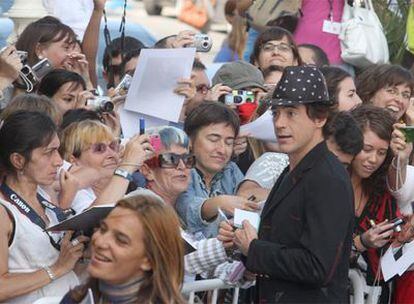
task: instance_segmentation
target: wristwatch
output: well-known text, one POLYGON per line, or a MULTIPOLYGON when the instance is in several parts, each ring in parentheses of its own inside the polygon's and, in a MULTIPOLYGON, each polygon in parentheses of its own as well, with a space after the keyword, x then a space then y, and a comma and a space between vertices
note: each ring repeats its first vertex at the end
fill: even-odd
POLYGON ((55 274, 53 272, 49 266, 44 266, 43 268, 49 277, 51 281, 54 281, 56 278, 55 274))
POLYGON ((119 168, 118 168, 114 171, 114 175, 122 177, 122 178, 126 179, 131 182, 133 181, 133 176, 127 171, 123 169, 119 168))

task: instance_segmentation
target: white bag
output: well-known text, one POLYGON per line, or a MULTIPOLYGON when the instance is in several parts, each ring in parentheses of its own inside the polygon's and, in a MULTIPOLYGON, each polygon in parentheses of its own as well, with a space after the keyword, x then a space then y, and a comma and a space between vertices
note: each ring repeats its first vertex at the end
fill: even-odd
POLYGON ((371 0, 363 0, 365 7, 358 6, 356 0, 353 7, 348 5, 346 0, 343 14, 341 32, 339 36, 341 47, 341 56, 343 61, 360 68, 366 67, 371 64, 382 63, 387 63, 389 59, 389 53, 387 41, 380 21, 374 10, 371 0))

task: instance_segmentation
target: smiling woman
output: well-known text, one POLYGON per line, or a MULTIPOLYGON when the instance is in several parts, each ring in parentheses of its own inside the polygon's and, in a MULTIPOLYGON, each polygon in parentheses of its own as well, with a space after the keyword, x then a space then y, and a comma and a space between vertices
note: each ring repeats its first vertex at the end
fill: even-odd
POLYGON ((165 304, 176 303, 185 303, 180 293, 180 288, 184 273, 184 253, 182 241, 180 234, 179 221, 173 209, 152 195, 137 195, 120 200, 114 209, 102 223, 92 237, 92 258, 87 270, 92 278, 87 284, 74 289, 60 302, 65 304, 82 302, 89 288, 93 291, 95 303, 161 303, 165 304))
POLYGON ((410 72, 404 68, 398 65, 382 64, 378 64, 368 68, 357 77, 356 82, 357 93, 364 103, 370 103, 376 106, 387 109, 391 114, 395 120, 406 119, 405 115, 409 106, 409 102, 414 90, 414 78, 410 72))
POLYGON ((354 242, 355 250, 362 255, 368 265, 367 278, 368 285, 373 285, 375 279, 378 278, 383 289, 381 296, 386 298, 387 292, 387 285, 383 282, 378 265, 382 247, 388 244, 393 233, 393 224, 389 224, 386 220, 390 221, 400 214, 395 200, 387 190, 385 178, 391 159, 391 150, 389 149, 393 127, 393 119, 389 113, 384 109, 371 105, 361 105, 350 112, 363 132, 364 140, 364 145, 362 150, 353 160, 350 170, 355 200, 355 211, 356 223, 354 231, 354 242), (372 221, 377 224, 372 225, 372 221))

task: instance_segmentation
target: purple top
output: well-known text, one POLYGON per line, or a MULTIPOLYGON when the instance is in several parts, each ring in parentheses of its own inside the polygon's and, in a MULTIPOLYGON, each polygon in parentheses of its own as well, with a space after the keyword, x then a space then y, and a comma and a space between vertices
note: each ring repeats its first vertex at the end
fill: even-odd
POLYGON ((333 20, 336 22, 341 22, 344 5, 344 0, 302 0, 302 7, 303 17, 300 18, 297 28, 294 34, 294 37, 297 44, 313 44, 318 46, 325 51, 331 64, 339 64, 343 63, 341 59, 341 53, 338 35, 323 32, 322 29, 324 20, 329 20, 330 8, 330 2, 332 3, 333 11, 333 20))

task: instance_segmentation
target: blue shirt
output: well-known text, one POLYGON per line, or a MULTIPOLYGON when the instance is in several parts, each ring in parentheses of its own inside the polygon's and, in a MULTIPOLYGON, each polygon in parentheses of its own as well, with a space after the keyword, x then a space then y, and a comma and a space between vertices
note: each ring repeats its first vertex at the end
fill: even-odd
POLYGON ((238 184, 242 181, 244 176, 238 167, 234 162, 229 162, 224 168, 212 178, 210 190, 206 185, 201 172, 194 168, 191 171, 191 180, 188 189, 178 197, 175 207, 177 212, 187 226, 187 231, 196 234, 201 232, 206 238, 215 237, 218 233, 218 225, 223 218, 218 217, 211 222, 208 222, 203 219, 201 215, 201 210, 202 206, 207 199, 213 197, 220 195, 234 195, 237 189, 238 184))

